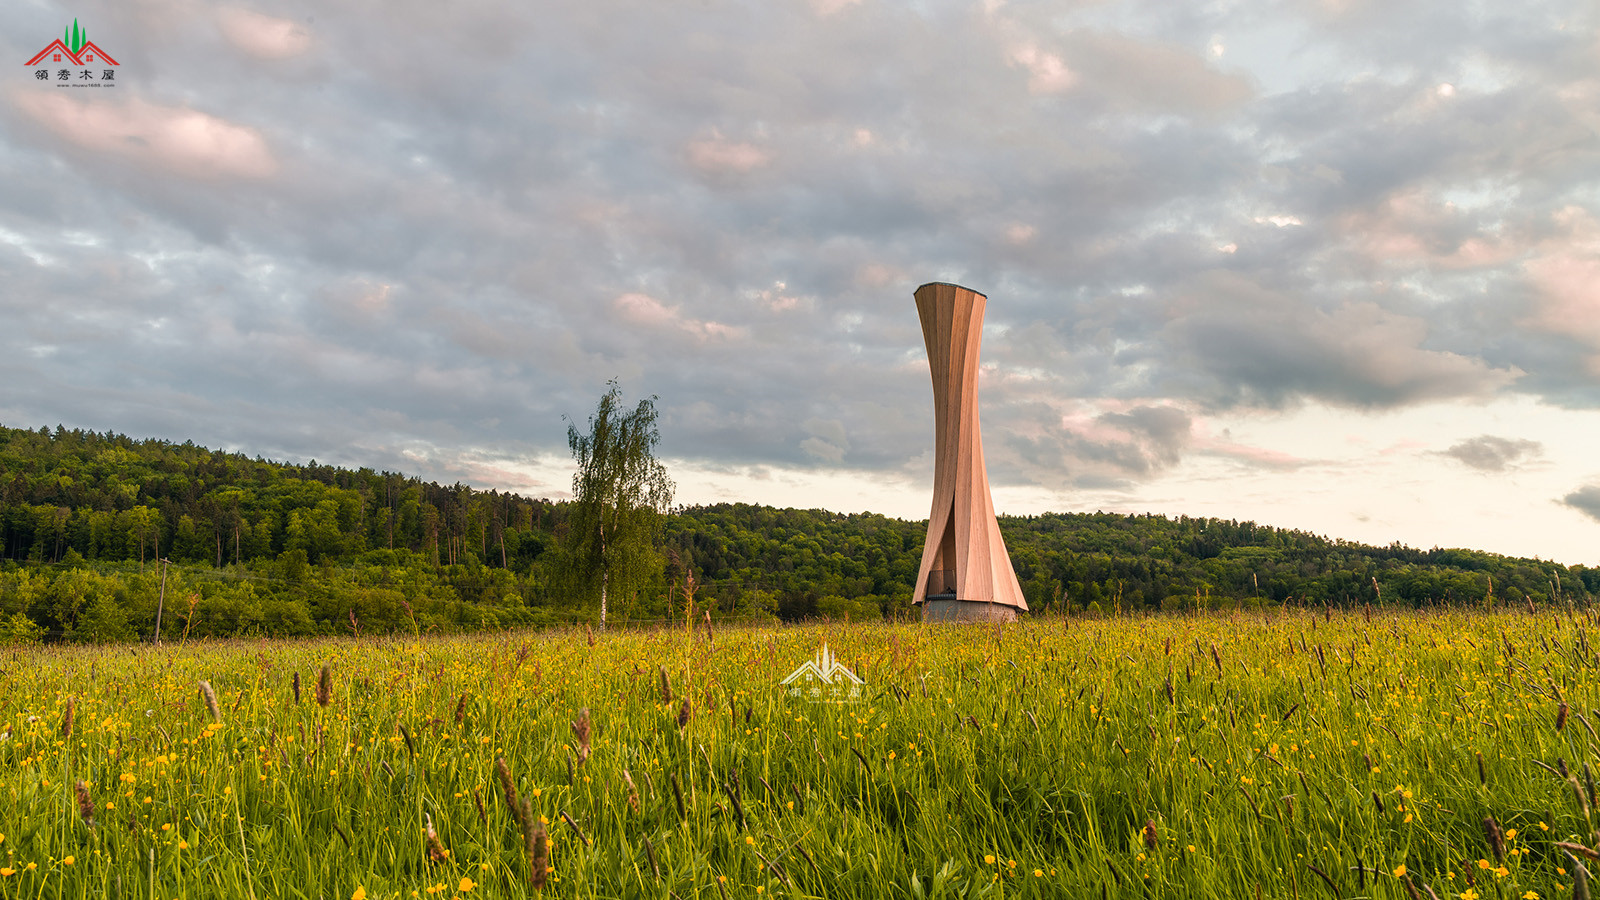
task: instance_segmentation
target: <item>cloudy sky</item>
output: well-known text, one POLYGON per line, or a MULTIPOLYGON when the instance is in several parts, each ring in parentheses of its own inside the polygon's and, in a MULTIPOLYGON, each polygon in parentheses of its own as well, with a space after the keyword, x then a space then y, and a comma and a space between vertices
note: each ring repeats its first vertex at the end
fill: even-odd
POLYGON ((1466 547, 1600 565, 1600 14, 1593 2, 1306 0, 1110 3, 923 0, 592 0, 582 3, 50 3, 8 3, 0 39, 11 73, 0 77, 0 424, 118 430, 292 460, 364 465, 556 498, 571 486, 563 416, 583 424, 610 378, 631 398, 659 396, 663 452, 685 503, 739 500, 925 518, 931 487, 932 394, 912 292, 923 281, 956 281, 988 294, 981 393, 985 448, 998 509, 1014 513, 1100 509, 1249 519, 1363 542, 1466 547), (23 65, 76 19, 118 68, 99 88, 23 65))

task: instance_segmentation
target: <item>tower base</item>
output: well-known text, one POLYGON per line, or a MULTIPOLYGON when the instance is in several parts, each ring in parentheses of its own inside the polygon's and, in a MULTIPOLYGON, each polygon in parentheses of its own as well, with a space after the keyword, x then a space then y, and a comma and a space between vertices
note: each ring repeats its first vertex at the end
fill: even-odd
POLYGON ((1016 608, 1010 605, 980 601, 970 601, 951 599, 927 599, 922 604, 922 622, 927 623, 1007 623, 1017 621, 1016 608))

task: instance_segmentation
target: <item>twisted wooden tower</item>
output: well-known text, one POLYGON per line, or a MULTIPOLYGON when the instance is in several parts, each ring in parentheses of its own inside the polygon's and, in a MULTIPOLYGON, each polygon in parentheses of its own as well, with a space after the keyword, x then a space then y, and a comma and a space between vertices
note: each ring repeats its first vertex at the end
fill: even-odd
POLYGON ((1009 621, 1028 608, 997 525, 982 450, 977 401, 979 349, 986 296, 953 284, 931 283, 919 287, 914 294, 931 369, 935 405, 935 468, 932 511, 913 601, 922 605, 924 621, 974 622, 1009 621))

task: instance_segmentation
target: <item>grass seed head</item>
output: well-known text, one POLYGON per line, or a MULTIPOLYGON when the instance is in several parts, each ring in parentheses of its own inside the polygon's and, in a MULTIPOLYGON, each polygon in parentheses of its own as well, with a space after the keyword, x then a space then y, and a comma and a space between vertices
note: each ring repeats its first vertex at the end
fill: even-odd
MULTIPOLYGON (((530 885, 536 890, 541 890, 545 887, 551 867, 549 852, 551 842, 547 831, 541 823, 526 832, 526 843, 530 869, 530 885)), ((532 818, 530 809, 527 814, 528 818, 532 818)))
POLYGON ((294 701, 298 706, 301 702, 301 684, 299 672, 297 671, 292 674, 292 686, 294 701))
POLYGON ((494 764, 495 773, 500 785, 503 797, 511 814, 526 831, 527 824, 523 819, 523 808, 509 769, 503 757, 497 757, 494 764))
POLYGON ((94 814, 95 808, 86 783, 79 779, 74 786, 74 791, 81 820, 90 828, 95 828, 94 814))
POLYGON ((1574 882, 1573 889, 1574 900, 1590 900, 1589 879, 1589 874, 1585 866, 1569 851, 1563 851, 1567 865, 1573 877, 1574 882))
POLYGON ((443 846, 428 814, 424 812, 425 826, 425 833, 428 857, 431 862, 437 863, 445 861, 448 857, 448 852, 443 846))
POLYGON ((216 695, 211 685, 205 680, 199 680, 198 685, 199 691, 204 701, 209 714, 214 722, 220 723, 222 719, 216 695))
POLYGON ((332 684, 331 669, 329 663, 324 663, 320 668, 316 693, 316 700, 320 707, 327 707, 331 701, 333 689, 332 684))
POLYGON ((638 791, 629 771, 625 768, 622 772, 628 791, 628 801, 631 808, 637 813, 640 808, 640 800, 638 791))
POLYGON ((691 706, 689 698, 685 697, 682 702, 676 721, 680 731, 686 727, 690 719, 691 713, 691 706))
POLYGON ((60 736, 64 739, 70 738, 73 732, 75 716, 75 697, 68 697, 67 699, 60 730, 60 736))
POLYGON ((1565 702, 1561 702, 1558 707, 1555 723, 1555 729, 1557 733, 1562 732, 1566 724, 1569 712, 1569 705, 1565 702))
POLYGON ((1147 819, 1143 829, 1143 841, 1147 850, 1154 851, 1159 845, 1159 838, 1156 826, 1153 819, 1147 819))
POLYGON ((1492 816, 1488 816, 1483 820, 1483 824, 1486 840, 1498 864, 1504 864, 1505 851, 1504 835, 1500 825, 1492 816))
POLYGON ((570 724, 578 746, 578 761, 580 765, 587 761, 591 751, 591 741, 592 725, 589 711, 587 707, 580 709, 577 720, 570 724))

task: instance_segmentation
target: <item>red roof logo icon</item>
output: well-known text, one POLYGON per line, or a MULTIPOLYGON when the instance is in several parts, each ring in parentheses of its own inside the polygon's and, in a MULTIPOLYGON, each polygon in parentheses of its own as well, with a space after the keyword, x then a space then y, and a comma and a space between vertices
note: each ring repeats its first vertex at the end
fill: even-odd
POLYGON ((117 61, 86 37, 86 30, 81 29, 76 19, 71 26, 64 31, 63 37, 53 40, 24 65, 35 66, 45 62, 56 63, 69 61, 78 66, 99 62, 114 66, 120 65, 117 61))

